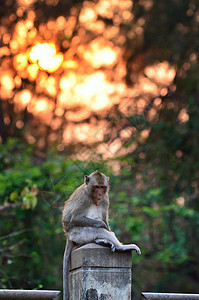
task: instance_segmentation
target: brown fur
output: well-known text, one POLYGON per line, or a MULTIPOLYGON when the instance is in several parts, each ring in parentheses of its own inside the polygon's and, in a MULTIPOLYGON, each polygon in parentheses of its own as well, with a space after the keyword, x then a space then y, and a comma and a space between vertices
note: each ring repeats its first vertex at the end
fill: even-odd
POLYGON ((101 173, 97 170, 98 171, 95 171, 93 175, 95 176, 95 178, 99 185, 104 185, 105 183, 105 179, 101 173))
POLYGON ((85 183, 78 187, 65 203, 62 216, 62 222, 65 234, 66 234, 67 240, 64 257, 63 272, 63 277, 64 295, 63 300, 69 300, 68 281, 68 274, 69 262, 72 249, 75 244, 81 245, 93 242, 101 244, 107 244, 111 246, 112 251, 119 250, 119 251, 134 250, 139 254, 141 254, 139 247, 135 244, 125 245, 121 244, 113 232, 110 231, 108 220, 109 196, 108 197, 109 180, 106 176, 98 171, 96 171, 85 177, 85 183), (102 194, 96 194, 100 198, 95 200, 95 188, 99 193, 99 189, 103 190, 102 194))
POLYGON ((102 199, 100 204, 104 207, 103 217, 102 221, 106 224, 108 229, 108 209, 109 205, 108 188, 108 178, 103 174, 98 171, 95 171, 89 175, 89 181, 88 186, 84 183, 76 189, 73 193, 65 203, 64 208, 62 215, 62 222, 65 233, 67 237, 67 231, 71 226, 74 219, 80 219, 84 216, 85 216, 87 209, 91 206, 92 202, 93 201, 91 196, 92 192, 93 185, 97 184, 100 185, 106 185, 107 189, 105 194, 102 199))

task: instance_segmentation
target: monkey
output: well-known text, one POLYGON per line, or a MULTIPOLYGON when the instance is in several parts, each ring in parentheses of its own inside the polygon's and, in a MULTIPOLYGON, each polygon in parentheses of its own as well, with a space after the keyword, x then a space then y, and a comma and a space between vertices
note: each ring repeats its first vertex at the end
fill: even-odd
POLYGON ((62 215, 62 224, 67 240, 64 254, 63 265, 63 287, 64 295, 63 300, 69 300, 68 281, 68 272, 71 253, 74 246, 82 246, 82 245, 94 242, 98 244, 110 246, 112 251, 119 250, 117 251, 135 250, 139 256, 141 253, 140 248, 134 244, 124 245, 119 241, 111 230, 108 222, 109 200, 109 178, 97 170, 89 175, 85 175, 85 180, 83 184, 76 189, 65 203, 62 215))

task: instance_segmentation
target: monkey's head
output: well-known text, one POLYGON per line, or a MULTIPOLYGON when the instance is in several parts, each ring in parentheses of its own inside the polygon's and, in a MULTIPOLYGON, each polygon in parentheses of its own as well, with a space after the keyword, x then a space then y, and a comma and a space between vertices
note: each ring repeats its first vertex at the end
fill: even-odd
POLYGON ((96 206, 98 206, 100 200, 101 200, 108 190, 109 184, 109 178, 102 173, 101 173, 97 170, 89 175, 85 175, 85 182, 87 190, 93 201, 96 206))

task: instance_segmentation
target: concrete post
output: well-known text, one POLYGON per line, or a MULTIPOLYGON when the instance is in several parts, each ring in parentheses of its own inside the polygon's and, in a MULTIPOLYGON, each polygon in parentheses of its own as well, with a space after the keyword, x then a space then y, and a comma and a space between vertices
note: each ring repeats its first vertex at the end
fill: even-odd
POLYGON ((131 251, 121 252, 111 252, 110 248, 102 246, 92 243, 93 244, 88 244, 73 250, 71 257, 70 273, 69 278, 70 300, 127 300, 131 299, 131 277, 132 255, 131 251))

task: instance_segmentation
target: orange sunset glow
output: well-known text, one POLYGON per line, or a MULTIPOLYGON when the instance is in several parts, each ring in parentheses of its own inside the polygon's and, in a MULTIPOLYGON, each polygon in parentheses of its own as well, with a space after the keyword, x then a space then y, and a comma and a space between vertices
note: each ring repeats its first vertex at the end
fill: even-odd
MULTIPOLYGON (((137 75, 134 84, 127 86, 125 82, 126 70, 123 56, 124 52, 123 47, 127 38, 119 28, 120 24, 127 24, 133 20, 132 7, 132 1, 123 1, 115 0, 109 1, 101 0, 96 3, 85 1, 81 7, 73 8, 69 15, 62 16, 43 22, 36 26, 36 14, 32 7, 32 2, 20 0, 20 6, 16 12, 16 16, 12 15, 11 20, 19 17, 26 11, 26 16, 17 21, 12 34, 7 31, 5 26, 1 25, 0 30, 5 44, 0 51, 0 57, 8 57, 2 61, 0 68, 0 76, 1 84, 0 93, 1 99, 14 103, 16 112, 20 112, 25 109, 43 123, 49 126, 58 133, 59 128, 64 128, 62 135, 62 143, 67 144, 78 141, 87 143, 102 140, 102 135, 99 139, 95 133, 102 127, 107 126, 105 121, 97 121, 92 118, 93 114, 103 115, 111 111, 113 105, 117 105, 124 116, 134 113, 142 113, 151 97, 157 97, 156 104, 160 95, 167 95, 168 87, 172 85, 176 73, 175 68, 166 61, 147 66, 142 73, 137 75), (114 21, 108 27, 101 19, 105 17, 114 21), (8 62, 11 54, 11 63, 8 62)), ((140 40, 143 34, 142 27, 144 23, 140 20, 129 31, 129 36, 140 36, 140 40)), ((159 105, 157 105, 148 113, 151 120, 155 119, 159 105)), ((118 151, 120 143, 116 145, 110 145, 110 153, 118 151)), ((187 119, 185 111, 178 116, 181 122, 187 119)), ((18 128, 22 127, 22 123, 18 123, 18 128)))
POLYGON ((38 63, 38 64, 40 68, 49 72, 53 72, 57 70, 61 65, 63 61, 63 54, 59 53, 56 53, 56 48, 54 44, 52 43, 44 43, 42 44, 38 43, 32 48, 29 54, 30 59, 32 63, 38 63))

